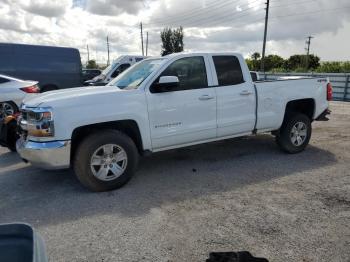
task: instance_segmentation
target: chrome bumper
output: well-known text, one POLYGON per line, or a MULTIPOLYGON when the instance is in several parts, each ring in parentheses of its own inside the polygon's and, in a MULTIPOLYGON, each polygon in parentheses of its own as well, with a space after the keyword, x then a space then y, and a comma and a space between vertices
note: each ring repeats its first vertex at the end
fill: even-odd
POLYGON ((41 142, 26 141, 20 137, 16 144, 16 149, 19 154, 24 160, 29 162, 33 165, 46 169, 60 169, 69 168, 70 163, 71 140, 63 141, 41 142))

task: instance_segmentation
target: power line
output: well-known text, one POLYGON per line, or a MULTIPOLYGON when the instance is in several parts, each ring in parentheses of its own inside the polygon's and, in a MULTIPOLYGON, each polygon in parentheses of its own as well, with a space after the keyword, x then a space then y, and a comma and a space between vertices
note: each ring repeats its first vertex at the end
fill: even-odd
POLYGON ((165 23, 171 23, 190 18, 192 18, 199 14, 199 15, 203 14, 203 12, 207 11, 211 12, 216 9, 221 8, 225 6, 240 2, 243 0, 238 0, 233 2, 229 0, 230 1, 224 1, 220 3, 214 2, 212 4, 208 4, 206 7, 195 10, 193 10, 180 14, 182 15, 174 16, 164 20, 162 19, 158 19, 152 20, 152 22, 151 23, 147 23, 148 25, 152 24, 165 23))
MULTIPOLYGON (((206 17, 204 18, 199 18, 194 20, 186 23, 183 21, 178 21, 177 23, 183 25, 181 26, 192 27, 203 26, 204 24, 208 27, 212 27, 220 24, 225 23, 236 20, 240 18, 250 17, 248 16, 250 15, 244 13, 250 10, 257 8, 256 6, 245 9, 243 10, 242 10, 235 14, 229 13, 225 15, 223 15, 219 17, 215 15, 206 17), (227 20, 229 19, 230 21, 227 20)), ((252 11, 256 12, 264 10, 262 9, 258 9, 252 11)), ((158 26, 160 27, 154 27, 156 28, 160 28, 163 26, 158 26)))
MULTIPOLYGON (((259 7, 257 6, 250 6, 250 5, 259 1, 261 0, 257 0, 255 1, 243 6, 247 6, 249 8, 247 8, 237 12, 239 13, 232 14, 232 10, 228 10, 228 12, 225 12, 224 15, 217 16, 216 14, 203 17, 204 15, 213 13, 213 10, 220 9, 224 6, 218 5, 214 8, 208 9, 210 8, 202 8, 205 10, 197 10, 198 14, 197 13, 196 15, 194 11, 190 16, 184 18, 178 17, 168 20, 159 21, 159 23, 152 21, 152 23, 148 23, 147 25, 153 25, 162 24, 162 26, 166 24, 178 24, 190 26, 199 24, 199 22, 202 23, 221 20, 224 18, 231 17, 235 17, 235 15, 239 15, 239 18, 241 14, 247 11, 259 7), (214 18, 212 19, 209 18, 214 18)), ((224 5, 231 4, 232 4, 232 2, 231 3, 227 3, 224 5)))
POLYGON ((292 2, 280 5, 272 5, 270 8, 284 7, 298 4, 309 3, 316 3, 315 0, 306 0, 302 1, 292 2))
POLYGON ((275 16, 270 19, 282 18, 298 16, 308 15, 310 14, 314 14, 322 12, 331 12, 339 10, 347 9, 350 8, 350 6, 343 6, 343 7, 331 9, 322 9, 315 11, 300 13, 295 14, 291 14, 276 16, 275 16))

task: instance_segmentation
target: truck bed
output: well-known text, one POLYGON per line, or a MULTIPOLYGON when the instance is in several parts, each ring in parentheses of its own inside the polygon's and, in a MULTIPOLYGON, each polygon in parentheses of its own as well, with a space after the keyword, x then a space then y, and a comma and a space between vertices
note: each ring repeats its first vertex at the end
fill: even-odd
POLYGON ((312 119, 316 119, 328 106, 327 100, 325 99, 327 92, 327 78, 316 78, 304 77, 306 78, 294 79, 289 79, 267 80, 255 82, 255 84, 257 95, 257 120, 256 129, 260 131, 278 129, 282 123, 284 115, 280 112, 284 112, 287 102, 300 99, 311 99, 315 102, 316 108, 312 119), (318 104, 322 102, 322 104, 318 104))

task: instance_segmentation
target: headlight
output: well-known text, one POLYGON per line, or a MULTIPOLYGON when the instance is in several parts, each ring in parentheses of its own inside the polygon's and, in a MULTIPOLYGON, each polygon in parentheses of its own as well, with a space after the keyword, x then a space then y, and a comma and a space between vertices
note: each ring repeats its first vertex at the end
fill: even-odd
POLYGON ((22 117, 20 123, 21 128, 27 131, 29 136, 40 137, 50 137, 54 136, 54 124, 53 120, 52 109, 48 107, 40 108, 25 108, 22 112, 22 117))

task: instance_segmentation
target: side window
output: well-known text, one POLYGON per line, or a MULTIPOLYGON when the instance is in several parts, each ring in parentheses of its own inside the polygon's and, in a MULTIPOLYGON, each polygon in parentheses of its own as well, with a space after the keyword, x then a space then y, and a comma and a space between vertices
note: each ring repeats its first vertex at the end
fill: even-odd
POLYGON ((138 62, 143 60, 145 58, 135 58, 135 61, 138 62))
POLYGON ((177 76, 179 79, 179 88, 173 91, 183 90, 198 89, 203 88, 207 88, 208 86, 205 63, 203 56, 197 56, 195 57, 190 57, 182 58, 174 62, 166 69, 162 72, 161 76, 177 76))
POLYGON ((219 86, 236 85, 244 82, 242 70, 239 61, 237 57, 233 56, 213 56, 213 59, 217 75, 218 81, 219 86))
POLYGON ((130 64, 126 63, 127 64, 122 64, 115 70, 111 76, 113 78, 115 78, 117 76, 129 67, 130 67, 130 64))
POLYGON ((127 64, 123 64, 119 67, 120 69, 120 73, 124 71, 125 70, 130 67, 130 65, 128 62, 127 64))
POLYGON ((253 82, 254 82, 258 81, 257 74, 256 72, 250 72, 251 77, 253 82))
POLYGON ((5 78, 0 77, 0 84, 3 83, 4 83, 11 81, 5 78))

